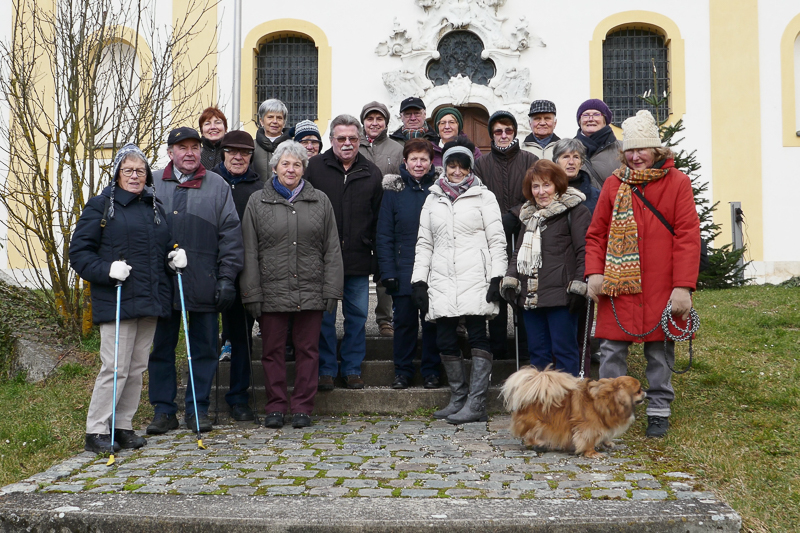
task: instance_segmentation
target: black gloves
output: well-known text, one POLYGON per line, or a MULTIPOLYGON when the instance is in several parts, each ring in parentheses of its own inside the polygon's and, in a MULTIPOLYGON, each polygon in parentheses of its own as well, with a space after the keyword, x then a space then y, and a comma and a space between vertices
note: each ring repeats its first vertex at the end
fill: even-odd
POLYGON ((511 235, 515 235, 519 232, 520 224, 521 224, 520 219, 511 212, 507 212, 501 217, 504 232, 507 236, 511 235))
POLYGON ((427 283, 419 281, 412 284, 412 301, 417 308, 424 314, 427 314, 429 309, 428 288, 427 283))
POLYGON ((503 297, 500 292, 500 284, 502 280, 502 276, 498 276, 491 279, 488 291, 487 293, 486 300, 488 303, 497 302, 501 301, 503 297))
POLYGON ((334 298, 327 298, 329 299, 324 299, 323 302, 326 308, 325 311, 330 314, 332 314, 336 311, 337 305, 338 300, 334 298))
POLYGON ((388 293, 393 294, 397 293, 399 291, 400 283, 398 279, 394 278, 385 279, 381 280, 381 283, 388 293))
POLYGON ((223 312, 229 309, 235 300, 236 294, 235 284, 230 280, 226 278, 217 279, 215 295, 215 307, 218 312, 223 312))
POLYGON ((587 302, 587 298, 578 294, 568 293, 568 311, 572 314, 582 315, 585 311, 587 302))

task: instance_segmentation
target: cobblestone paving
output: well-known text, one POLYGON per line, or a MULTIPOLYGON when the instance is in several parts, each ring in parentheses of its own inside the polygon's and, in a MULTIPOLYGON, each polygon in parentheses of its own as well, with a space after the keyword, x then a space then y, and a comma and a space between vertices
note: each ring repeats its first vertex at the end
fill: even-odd
POLYGON ((202 437, 207 450, 198 449, 194 434, 182 429, 163 436, 148 437, 148 446, 133 452, 124 451, 116 456, 116 466, 106 467, 106 460, 85 452, 27 480, 0 489, 0 494, 15 492, 161 493, 166 494, 289 495, 384 498, 461 498, 661 500, 695 498, 714 500, 714 494, 695 490, 695 478, 678 471, 655 475, 642 470, 621 441, 604 459, 588 459, 567 454, 529 450, 508 432, 509 416, 494 416, 489 422, 454 426, 425 417, 315 417, 311 428, 272 430, 246 423, 216 426, 214 431, 202 437))

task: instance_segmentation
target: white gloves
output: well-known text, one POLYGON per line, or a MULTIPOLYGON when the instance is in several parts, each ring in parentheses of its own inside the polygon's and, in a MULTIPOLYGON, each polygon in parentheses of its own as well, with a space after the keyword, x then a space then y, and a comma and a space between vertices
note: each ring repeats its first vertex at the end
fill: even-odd
POLYGON ((132 267, 123 261, 114 261, 111 265, 109 275, 109 277, 115 279, 119 281, 125 281, 129 275, 132 267))
POLYGON ((169 253, 167 257, 170 261, 168 262, 168 266, 174 270, 179 269, 184 269, 187 265, 187 257, 184 249, 177 248, 169 253))
POLYGON ((593 274, 588 277, 587 287, 587 291, 586 296, 591 299, 596 303, 598 303, 598 296, 602 294, 602 285, 604 277, 602 274, 593 274))

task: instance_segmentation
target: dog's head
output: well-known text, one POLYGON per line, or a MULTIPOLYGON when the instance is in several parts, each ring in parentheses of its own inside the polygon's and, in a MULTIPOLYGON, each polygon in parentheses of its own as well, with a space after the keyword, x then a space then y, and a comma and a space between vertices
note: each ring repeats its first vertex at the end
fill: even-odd
POLYGON ((632 415, 635 406, 641 404, 646 397, 646 393, 642 390, 640 382, 629 375, 611 379, 607 378, 589 382, 587 386, 587 391, 592 398, 596 411, 607 416, 619 417, 624 419, 632 415))
POLYGON ((643 391, 640 382, 636 379, 629 376, 623 376, 615 379, 614 382, 617 388, 617 394, 619 399, 621 400, 626 396, 630 399, 629 401, 634 405, 639 405, 643 403, 647 395, 645 391, 643 391))

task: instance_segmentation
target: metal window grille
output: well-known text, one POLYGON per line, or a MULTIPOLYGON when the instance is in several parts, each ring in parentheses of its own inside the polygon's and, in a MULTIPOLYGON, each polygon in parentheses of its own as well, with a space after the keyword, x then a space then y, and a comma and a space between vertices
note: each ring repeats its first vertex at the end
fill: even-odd
POLYGON ((479 85, 488 85, 490 79, 494 77, 496 68, 493 61, 481 59, 481 54, 484 49, 483 43, 477 35, 469 31, 452 31, 441 38, 437 48, 440 54, 440 59, 431 61, 428 66, 427 75, 435 86, 446 85, 451 78, 460 74, 465 77, 469 77, 472 82, 479 85))
POLYGON ((640 29, 624 29, 607 35, 603 45, 603 97, 613 114, 613 124, 619 126, 627 118, 633 116, 639 109, 647 109, 662 121, 667 118, 670 107, 670 90, 668 48, 662 35, 651 31, 640 29), (646 103, 641 97, 648 90, 661 96, 666 91, 667 101, 658 106, 657 114, 655 107, 646 103), (654 86, 653 61, 656 69, 654 86))
POLYGON ((257 101, 254 106, 256 118, 259 104, 266 99, 276 98, 285 103, 288 109, 287 126, 305 119, 314 120, 318 119, 318 51, 313 41, 302 37, 281 35, 262 43, 258 50, 256 66, 256 91, 257 101))

